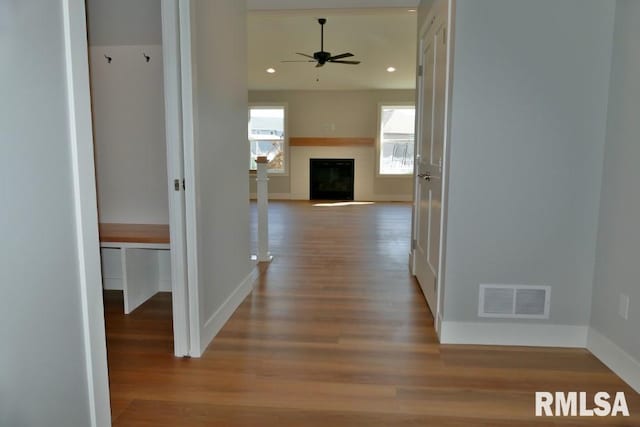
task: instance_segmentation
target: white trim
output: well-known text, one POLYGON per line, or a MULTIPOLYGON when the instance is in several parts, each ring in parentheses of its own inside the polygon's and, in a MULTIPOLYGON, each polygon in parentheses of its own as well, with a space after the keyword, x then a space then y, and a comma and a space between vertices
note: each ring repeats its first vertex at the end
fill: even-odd
POLYGON ((171 249, 169 244, 159 243, 145 243, 123 242, 100 242, 100 248, 117 249, 129 248, 138 249, 163 250, 169 250, 171 249))
MULTIPOLYGON (((289 193, 269 193, 268 195, 268 199, 271 200, 291 200, 291 194, 289 193)), ((250 200, 257 200, 257 193, 250 193, 250 200)))
POLYGON ((203 334, 202 345, 200 349, 200 354, 204 353, 207 347, 229 319, 238 307, 251 292, 255 282, 259 275, 257 267, 254 267, 250 273, 245 278, 205 323, 203 330, 203 334))
MULTIPOLYGON (((369 199, 363 201, 384 202, 413 202, 413 194, 397 194, 395 195, 374 195, 369 199)), ((355 200, 358 201, 360 200, 355 200)))
POLYGON ((92 427, 105 427, 111 425, 105 326, 104 321, 98 229, 97 205, 89 77, 86 17, 84 0, 63 0, 63 11, 67 92, 69 107, 69 130, 71 146, 78 264, 80 284, 82 317, 85 353, 87 385, 90 421, 92 427))
MULTIPOLYGON (((442 180, 441 205, 441 219, 440 217, 441 231, 439 249, 439 265, 437 281, 437 316, 442 320, 443 316, 442 312, 444 305, 445 292, 446 262, 446 252, 447 246, 446 242, 448 225, 448 202, 449 180, 450 153, 451 137, 451 119, 453 92, 453 76, 455 41, 455 18, 456 0, 446 0, 448 5, 447 26, 447 52, 445 109, 445 118, 443 160, 441 176, 442 180)), ((436 329, 443 323, 436 323, 436 329)), ((441 336, 439 328, 435 331, 441 336)))
POLYGON ((587 349, 637 392, 640 393, 640 361, 634 358, 609 339, 593 328, 589 328, 587 343, 587 349))
POLYGON ((172 293, 173 333, 174 339, 174 355, 180 357, 189 355, 189 310, 187 272, 185 213, 185 199, 183 191, 175 191, 173 183, 175 179, 182 181, 184 177, 184 160, 182 140, 180 50, 179 41, 179 13, 177 0, 162 0, 161 6, 162 16, 162 38, 166 136, 168 192, 170 225, 171 269, 171 282, 159 285, 161 290, 168 286, 172 293))
POLYGON ((193 356, 200 353, 200 333, 198 255, 196 196, 197 192, 197 183, 195 133, 195 103, 194 94, 195 90, 194 67, 192 55, 191 0, 179 0, 180 65, 182 73, 181 80, 184 164, 184 170, 186 186, 185 195, 186 206, 185 211, 186 244, 187 250, 187 270, 189 319, 189 330, 190 336, 189 343, 190 349, 189 354, 193 356))
POLYGON ((104 276, 102 280, 103 284, 103 289, 106 290, 123 290, 124 288, 123 278, 119 277, 108 277, 104 276))
POLYGON ((445 320, 441 323, 440 338, 441 344, 465 344, 488 345, 523 346, 586 348, 588 326, 548 324, 515 323, 511 322, 500 323, 496 322, 458 322, 445 320))
MULTIPOLYGON (((103 277, 103 289, 105 290, 124 291, 124 282, 123 278, 117 277, 103 277)), ((172 281, 169 279, 158 279, 158 292, 172 292, 172 281)))

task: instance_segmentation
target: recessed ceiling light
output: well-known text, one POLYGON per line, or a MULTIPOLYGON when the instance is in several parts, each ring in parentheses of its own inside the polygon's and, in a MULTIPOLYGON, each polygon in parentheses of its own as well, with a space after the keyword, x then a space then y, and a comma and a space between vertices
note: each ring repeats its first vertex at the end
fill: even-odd
POLYGON ((414 13, 418 11, 415 9, 408 9, 408 12, 414 13))
POLYGON ((268 68, 267 70, 266 68, 266 72, 270 74, 273 74, 277 71, 273 68, 268 68))
POLYGON ((391 66, 387 68, 386 71, 390 73, 397 71, 395 70, 397 69, 391 66))

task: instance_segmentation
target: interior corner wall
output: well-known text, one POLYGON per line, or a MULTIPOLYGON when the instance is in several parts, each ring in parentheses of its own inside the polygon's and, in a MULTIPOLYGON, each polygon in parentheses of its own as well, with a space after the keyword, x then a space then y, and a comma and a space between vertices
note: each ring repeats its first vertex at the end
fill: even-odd
MULTIPOLYGON (((355 137, 376 138, 378 131, 378 107, 380 103, 410 103, 415 101, 415 90, 332 90, 328 91, 312 90, 299 90, 265 91, 254 90, 249 92, 249 103, 286 103, 288 107, 288 133, 290 137, 355 137)), ((310 155, 317 157, 341 157, 356 158, 356 197, 361 200, 387 200, 392 201, 411 200, 413 195, 413 177, 381 177, 376 175, 376 147, 290 147, 288 159, 290 163, 288 176, 270 175, 269 192, 272 196, 297 199, 308 198, 309 179, 308 174, 308 159, 310 155)), ((256 191, 255 175, 249 174, 250 191, 253 195, 256 191)))
POLYGON ((2 295, 0 302, 0 426, 87 426, 91 425, 87 375, 87 359, 82 316, 72 159, 63 12, 65 5, 63 0, 0 1, 0 53, 3 62, 0 68, 0 127, 2 136, 0 146, 0 181, 2 186, 0 208, 0 291, 2 295))
MULTIPOLYGON (((497 334, 495 325, 515 327, 523 324, 527 327, 554 325, 549 330, 561 345, 564 339, 584 348, 590 313, 609 82, 615 5, 612 0, 457 0, 450 148, 449 212, 446 245, 444 323, 454 327, 452 333, 476 331, 470 340, 483 341, 482 333, 497 334), (500 284, 547 285, 551 287, 550 319, 546 320, 522 320, 482 319, 477 316, 480 283, 500 284), (564 337, 560 325, 568 325, 564 337)), ((454 337, 443 336, 443 342, 452 342, 454 337)), ((520 340, 534 343, 525 336, 520 340)), ((549 338, 542 332, 542 341, 549 338)))
MULTIPOLYGON (((637 335, 640 324, 640 265, 637 258, 640 253, 640 175, 640 120, 640 52, 637 45, 640 40, 640 2, 628 0, 617 0, 613 54, 608 113, 608 120, 598 234, 591 325, 597 331, 636 360, 636 369, 640 369, 640 340, 637 335), (624 319, 618 312, 621 294, 630 298, 628 319, 624 319)), ((635 375, 640 381, 640 370, 635 375)))
POLYGON ((202 351, 251 289, 253 265, 250 260, 249 217, 249 187, 247 177, 249 150, 247 139, 247 53, 246 6, 243 0, 191 0, 191 9, 195 156, 196 226, 198 246, 198 292, 200 319, 201 345, 202 351))

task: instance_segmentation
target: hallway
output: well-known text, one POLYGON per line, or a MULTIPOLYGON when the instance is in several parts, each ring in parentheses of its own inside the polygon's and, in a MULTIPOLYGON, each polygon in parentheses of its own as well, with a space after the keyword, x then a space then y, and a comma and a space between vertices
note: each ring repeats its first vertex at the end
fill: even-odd
POLYGON ((431 316, 422 295, 407 267, 410 237, 411 205, 390 203, 344 206, 317 206, 310 202, 271 202, 270 209, 271 250, 275 257, 272 263, 263 267, 254 291, 237 310, 201 359, 175 359, 172 355, 170 295, 161 293, 128 317, 122 316, 120 294, 106 292, 107 329, 113 420, 115 426, 428 426, 500 426, 525 425, 589 425, 584 419, 534 419, 534 391, 625 391, 633 419, 593 420, 599 425, 638 425, 639 396, 585 350, 512 347, 440 346, 437 342, 431 316))

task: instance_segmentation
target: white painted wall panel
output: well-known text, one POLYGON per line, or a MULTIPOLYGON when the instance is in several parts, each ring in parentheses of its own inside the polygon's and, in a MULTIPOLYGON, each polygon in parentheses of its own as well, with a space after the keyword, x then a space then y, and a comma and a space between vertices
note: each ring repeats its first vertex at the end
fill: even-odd
POLYGON ((640 339, 638 333, 640 325, 640 265, 637 258, 640 253, 640 171, 640 92, 640 52, 637 45, 640 40, 640 2, 633 0, 617 0, 613 57, 609 100, 608 121, 600 213, 591 325, 634 358, 640 362, 640 339), (627 321, 618 314, 620 293, 630 297, 629 314, 627 321))
POLYGON ((478 283, 547 285, 552 287, 550 320, 543 323, 585 325, 589 323, 597 222, 606 121, 607 98, 612 46, 614 2, 600 0, 458 0, 456 17, 448 229, 445 278, 446 284, 444 321, 481 322, 477 315, 478 283))
POLYGON ((194 122, 195 132, 195 190, 198 252, 198 286, 201 335, 201 348, 206 347, 216 331, 206 325, 217 325, 216 314, 235 310, 228 306, 231 297, 251 272, 249 237, 249 192, 246 167, 249 157, 249 148, 247 142, 247 111, 248 107, 247 66, 246 3, 238 0, 193 0, 191 4, 193 72, 194 122))
POLYGON ((81 290, 76 232, 69 111, 67 96, 63 12, 64 2, 60 0, 1 1, 0 4, 0 134, 0 330, 0 426, 91 426, 86 371, 86 359, 81 306, 81 290))
POLYGON ((162 49, 157 45, 136 45, 132 46, 107 46, 91 47, 90 55, 93 116, 99 211, 100 222, 111 223, 167 224, 169 220, 164 113, 162 49), (151 58, 146 63, 145 54, 151 58), (110 64, 105 56, 112 58, 110 64))

